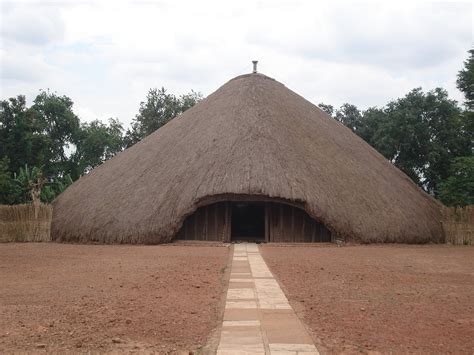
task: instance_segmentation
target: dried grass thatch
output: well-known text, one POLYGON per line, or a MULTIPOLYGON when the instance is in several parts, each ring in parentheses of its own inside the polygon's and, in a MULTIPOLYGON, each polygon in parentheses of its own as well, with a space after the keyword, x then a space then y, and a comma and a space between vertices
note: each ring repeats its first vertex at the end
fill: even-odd
POLYGON ((446 242, 455 245, 474 245, 474 205, 458 208, 454 207, 450 208, 445 208, 443 212, 444 212, 443 226, 446 234, 446 242))
POLYGON ((185 217, 214 196, 230 194, 234 195, 257 195, 297 202, 314 218, 322 222, 334 233, 348 240, 359 242, 439 242, 444 240, 439 204, 419 188, 403 173, 356 135, 315 106, 280 83, 261 74, 249 74, 234 78, 204 100, 140 142, 95 169, 89 174, 81 178, 58 197, 54 204, 52 231, 53 239, 63 241, 118 243, 157 243, 171 240, 182 224, 185 217))
POLYGON ((51 229, 52 209, 51 205, 40 204, 36 207, 30 204, 15 205, 14 206, 0 205, 0 242, 42 242, 51 240, 50 233, 51 229))

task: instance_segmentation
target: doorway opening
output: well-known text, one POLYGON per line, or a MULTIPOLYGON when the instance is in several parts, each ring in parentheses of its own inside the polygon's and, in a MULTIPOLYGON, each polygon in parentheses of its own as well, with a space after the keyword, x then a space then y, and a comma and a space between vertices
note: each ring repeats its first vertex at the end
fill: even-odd
POLYGON ((231 239, 233 241, 239 241, 256 242, 265 240, 265 203, 255 203, 237 202, 232 204, 231 239))

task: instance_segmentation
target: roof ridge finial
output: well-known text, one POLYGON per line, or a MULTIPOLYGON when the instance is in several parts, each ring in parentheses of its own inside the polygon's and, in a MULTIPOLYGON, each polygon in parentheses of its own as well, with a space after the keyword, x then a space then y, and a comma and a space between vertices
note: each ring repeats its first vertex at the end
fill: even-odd
POLYGON ((257 67, 258 61, 256 60, 254 60, 252 61, 253 65, 253 73, 257 73, 257 67))

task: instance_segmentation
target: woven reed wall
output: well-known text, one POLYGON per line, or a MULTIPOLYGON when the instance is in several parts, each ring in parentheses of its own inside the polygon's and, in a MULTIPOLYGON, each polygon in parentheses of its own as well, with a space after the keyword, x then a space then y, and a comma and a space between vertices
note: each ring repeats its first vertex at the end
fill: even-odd
POLYGON ((44 242, 52 240, 50 234, 51 229, 52 209, 52 205, 41 204, 36 212, 34 206, 30 204, 25 204, 23 205, 16 205, 10 206, 4 205, 0 205, 0 242, 44 242))
POLYGON ((470 205, 462 208, 446 208, 444 211, 444 216, 443 225, 446 236, 446 242, 456 245, 474 245, 474 205, 470 205))

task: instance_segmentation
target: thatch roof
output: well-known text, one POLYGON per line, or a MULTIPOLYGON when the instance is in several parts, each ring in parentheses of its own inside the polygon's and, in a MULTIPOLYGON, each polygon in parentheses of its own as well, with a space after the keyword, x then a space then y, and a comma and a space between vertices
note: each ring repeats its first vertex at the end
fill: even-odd
POLYGON ((217 196, 242 195, 258 195, 300 203, 311 216, 323 223, 334 233, 348 240, 364 242, 412 242, 443 241, 440 205, 418 187, 405 175, 365 142, 314 105, 273 79, 260 74, 250 74, 235 77, 201 102, 138 143, 106 162, 78 180, 54 201, 52 239, 64 241, 95 241, 109 243, 157 243, 171 240, 182 224, 186 216, 217 196))

